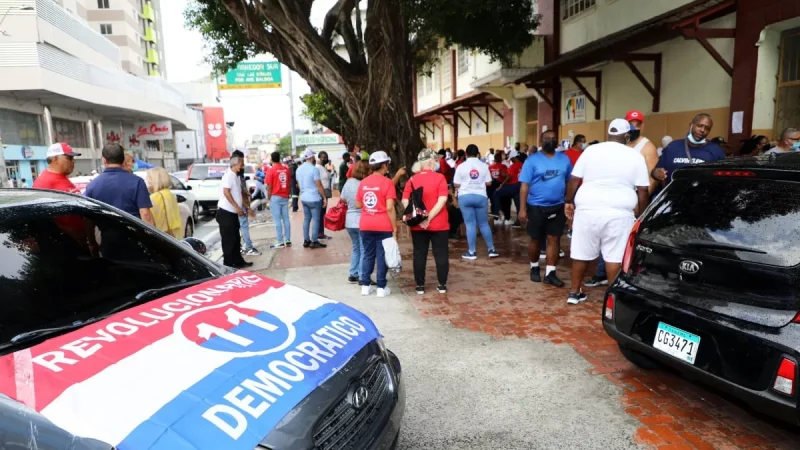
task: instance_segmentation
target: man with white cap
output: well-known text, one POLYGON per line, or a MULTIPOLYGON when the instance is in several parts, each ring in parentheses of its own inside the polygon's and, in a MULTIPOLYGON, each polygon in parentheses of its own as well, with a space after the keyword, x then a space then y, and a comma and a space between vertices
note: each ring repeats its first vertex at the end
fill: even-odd
POLYGON ((613 279, 619 271, 628 237, 635 220, 634 210, 640 213, 647 207, 649 199, 648 189, 650 182, 645 159, 639 151, 628 146, 631 135, 631 125, 625 119, 614 119, 608 127, 608 142, 593 145, 585 150, 573 169, 567 188, 565 212, 568 217, 573 219, 573 231, 571 245, 572 273, 572 284, 568 299, 568 304, 579 304, 588 298, 581 290, 582 282, 588 263, 603 255, 609 280, 613 279))
POLYGON ((48 148, 46 155, 47 169, 40 174, 34 181, 33 188, 40 189, 48 189, 80 194, 80 190, 69 180, 68 176, 73 172, 75 164, 74 157, 80 156, 80 153, 76 153, 67 143, 55 143, 48 148))
POLYGON ((327 206, 327 197, 321 181, 320 173, 316 166, 316 155, 311 149, 306 149, 302 155, 303 164, 297 170, 296 175, 297 181, 300 191, 300 201, 303 205, 304 219, 303 227, 304 239, 303 247, 313 249, 326 247, 328 246, 319 242, 318 230, 321 226, 323 208, 327 206))

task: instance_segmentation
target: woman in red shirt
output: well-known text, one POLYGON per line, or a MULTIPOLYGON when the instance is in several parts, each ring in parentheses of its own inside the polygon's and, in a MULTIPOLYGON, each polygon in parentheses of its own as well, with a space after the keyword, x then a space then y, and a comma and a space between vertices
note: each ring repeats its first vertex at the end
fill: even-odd
POLYGON ((433 247, 433 253, 437 271, 438 293, 446 293, 446 286, 449 270, 449 252, 448 243, 450 226, 447 208, 448 190, 447 182, 444 176, 437 171, 437 155, 433 150, 426 149, 419 152, 418 159, 420 170, 406 184, 403 192, 402 201, 404 208, 408 206, 412 190, 423 188, 423 203, 428 213, 428 218, 419 225, 411 228, 411 232, 413 247, 413 267, 417 294, 424 295, 425 275, 429 245, 433 247))
POLYGON ((495 219, 499 218, 500 203, 494 199, 494 194, 508 179, 508 172, 509 168, 502 163, 503 159, 503 153, 496 153, 494 156, 494 162, 489 167, 489 171, 492 178, 492 182, 491 186, 487 187, 487 191, 488 197, 491 201, 491 214, 495 219))
POLYGON ((506 226, 519 226, 519 220, 513 221, 511 217, 511 204, 513 200, 517 213, 520 209, 520 191, 519 176, 523 167, 524 159, 528 156, 512 150, 510 154, 511 164, 507 171, 507 177, 505 183, 494 192, 492 205, 498 205, 502 210, 506 226))
POLYGON ((362 210, 359 223, 362 251, 362 265, 360 273, 362 289, 362 295, 370 295, 372 290, 370 277, 377 263, 377 297, 385 297, 390 295, 390 290, 387 286, 386 276, 388 271, 384 254, 383 240, 395 236, 397 232, 395 211, 394 209, 397 197, 395 187, 391 179, 386 177, 391 159, 384 151, 378 151, 369 156, 370 169, 372 174, 362 180, 356 194, 356 207, 362 210))

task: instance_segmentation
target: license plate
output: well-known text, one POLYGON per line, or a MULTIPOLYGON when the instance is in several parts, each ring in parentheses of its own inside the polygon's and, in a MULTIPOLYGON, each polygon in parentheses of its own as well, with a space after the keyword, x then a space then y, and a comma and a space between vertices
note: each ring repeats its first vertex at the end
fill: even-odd
POLYGON ((659 322, 653 344, 654 348, 694 365, 699 345, 700 337, 693 334, 667 324, 659 322))

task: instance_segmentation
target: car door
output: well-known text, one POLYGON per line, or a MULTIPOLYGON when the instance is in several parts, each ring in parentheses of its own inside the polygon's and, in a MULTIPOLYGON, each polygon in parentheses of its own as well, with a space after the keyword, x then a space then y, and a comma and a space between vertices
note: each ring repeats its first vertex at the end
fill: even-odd
POLYGON ((171 185, 170 189, 173 194, 185 196, 186 200, 185 205, 191 212, 193 219, 196 223, 199 213, 199 207, 196 203, 196 198, 191 189, 176 177, 170 174, 170 179, 171 185))

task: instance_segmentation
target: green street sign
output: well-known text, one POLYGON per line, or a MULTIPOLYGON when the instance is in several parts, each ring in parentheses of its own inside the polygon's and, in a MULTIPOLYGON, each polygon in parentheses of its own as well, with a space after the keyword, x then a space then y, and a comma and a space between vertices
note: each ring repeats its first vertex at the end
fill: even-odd
POLYGON ((298 146, 323 145, 334 145, 340 143, 340 139, 339 135, 335 134, 307 134, 303 135, 297 135, 295 144, 298 146))
POLYGON ((245 62, 239 63, 235 69, 218 78, 218 85, 219 89, 256 89, 279 88, 281 87, 282 74, 280 61, 271 61, 269 62, 245 62))

